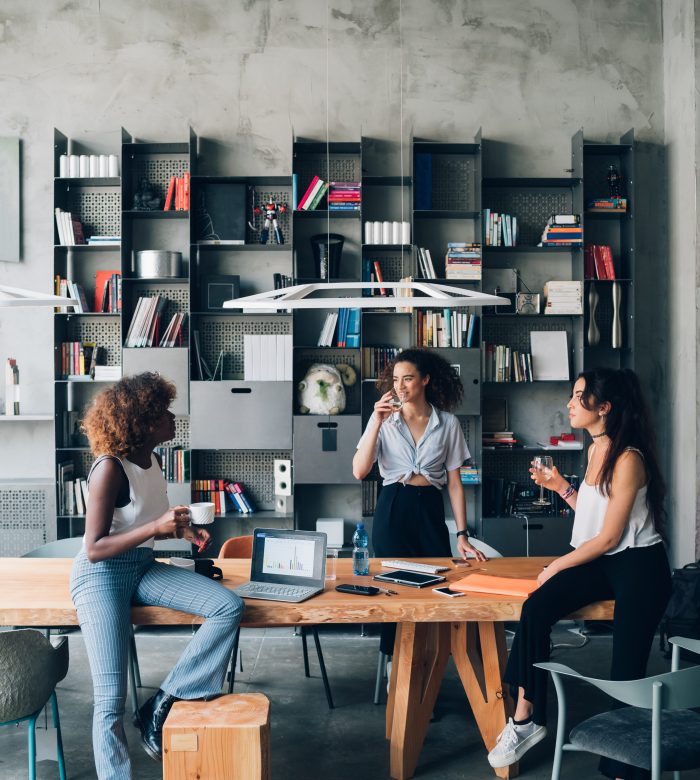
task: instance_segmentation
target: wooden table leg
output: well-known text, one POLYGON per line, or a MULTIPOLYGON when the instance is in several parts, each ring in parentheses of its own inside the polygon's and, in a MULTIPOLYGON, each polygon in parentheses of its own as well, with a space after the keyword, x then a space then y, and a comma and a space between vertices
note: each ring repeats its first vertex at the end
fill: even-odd
POLYGON ((390 688, 387 704, 386 735, 390 742, 390 776, 396 780, 407 780, 413 776, 419 757, 450 653, 450 623, 404 623, 398 625, 393 658, 390 688))
MULTIPOLYGON (((487 751, 492 749, 509 716, 513 715, 513 702, 502 686, 502 678, 507 658, 504 627, 502 623, 481 622, 477 623, 452 623, 451 648, 453 658, 487 751)), ((497 776, 503 778, 515 778, 518 774, 518 762, 507 767, 493 770, 497 776)))

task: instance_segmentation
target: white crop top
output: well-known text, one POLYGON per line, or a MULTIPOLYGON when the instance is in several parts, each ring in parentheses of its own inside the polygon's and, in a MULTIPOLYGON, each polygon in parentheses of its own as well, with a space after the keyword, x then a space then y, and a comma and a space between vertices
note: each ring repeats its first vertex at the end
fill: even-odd
MULTIPOLYGON (((148 469, 144 469, 125 458, 119 460, 128 480, 130 502, 122 507, 115 507, 109 535, 116 535, 148 523, 164 514, 169 508, 166 482, 155 455, 151 453, 151 464, 148 469)), ((150 537, 136 547, 154 548, 154 538, 150 537)))
MULTIPOLYGON (((602 495, 596 487, 587 483, 584 477, 578 492, 571 542, 572 547, 577 548, 600 533, 609 503, 609 497, 602 495)), ((630 516, 617 546, 605 554, 610 555, 620 552, 627 548, 646 547, 662 542, 662 538, 655 530, 651 514, 646 504, 647 485, 639 489, 630 512, 630 516)))

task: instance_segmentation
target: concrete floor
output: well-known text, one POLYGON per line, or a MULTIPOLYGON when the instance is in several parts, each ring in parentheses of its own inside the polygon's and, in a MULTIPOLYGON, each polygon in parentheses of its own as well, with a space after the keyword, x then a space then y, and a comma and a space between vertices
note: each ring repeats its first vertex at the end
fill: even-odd
MULTIPOLYGON (((385 780, 388 776, 388 751, 384 736, 385 707, 372 705, 378 645, 377 635, 361 637, 359 630, 328 626, 321 631, 322 645, 337 709, 328 711, 312 642, 309 646, 313 678, 304 679, 300 639, 289 629, 243 630, 242 641, 244 672, 237 675, 236 692, 263 691, 272 703, 272 763, 274 780, 385 780)), ((454 668, 450 663, 415 776, 421 780, 493 780, 494 776, 454 668)), ((88 665, 80 633, 70 633, 70 673, 57 689, 62 723, 68 775, 71 780, 95 778, 90 735, 92 693, 88 665)), ((140 693, 142 701, 157 687, 188 641, 188 629, 138 631, 137 645, 144 688, 140 693)), ((554 651, 553 658, 585 673, 605 677, 609 664, 611 641, 608 635, 593 636, 584 649, 562 648, 554 651)), ((0 728, 0 780, 26 779, 26 726, 0 728)), ((549 716, 551 729, 547 739, 532 749, 521 761, 521 776, 530 780, 550 778, 556 708, 552 703, 549 716)), ((143 752, 133 726, 126 724, 136 780, 158 780, 162 769, 143 752)), ((563 773, 564 778, 598 778, 595 756, 575 753, 564 756, 563 773)), ((572 722, 605 707, 605 697, 582 687, 580 695, 571 696, 572 722)), ((670 667, 654 645, 648 672, 664 672, 670 667)), ((57 777, 57 764, 44 760, 38 764, 38 780, 57 777)), ((581 639, 562 625, 555 630, 554 641, 578 644, 581 639)), ((700 779, 700 772, 684 773, 683 780, 700 779)))

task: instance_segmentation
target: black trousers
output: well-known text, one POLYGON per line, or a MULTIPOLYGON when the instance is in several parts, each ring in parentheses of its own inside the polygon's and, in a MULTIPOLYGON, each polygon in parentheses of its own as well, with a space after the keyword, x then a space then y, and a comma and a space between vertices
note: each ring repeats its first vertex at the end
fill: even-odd
MULTIPOLYGON (((375 557, 385 558, 434 557, 451 556, 450 538, 445 519, 442 492, 433 486, 416 486, 394 483, 383 488, 379 495, 374 516, 372 540, 375 557)), ((381 633, 380 650, 387 655, 393 655, 396 628, 396 624, 383 624, 381 633)))
MULTIPOLYGON (((579 608, 600 600, 615 599, 612 662, 610 680, 630 680, 644 677, 653 637, 670 595, 671 584, 669 564, 663 544, 659 543, 650 547, 630 548, 563 571, 555 575, 529 597, 523 606, 520 622, 511 649, 504 677, 506 684, 524 689, 524 698, 533 703, 533 721, 541 725, 546 724, 546 705, 548 673, 533 667, 534 663, 547 661, 549 657, 551 627, 559 620, 579 608)), ((651 777, 648 772, 603 758, 599 768, 608 777, 625 779, 651 777)))

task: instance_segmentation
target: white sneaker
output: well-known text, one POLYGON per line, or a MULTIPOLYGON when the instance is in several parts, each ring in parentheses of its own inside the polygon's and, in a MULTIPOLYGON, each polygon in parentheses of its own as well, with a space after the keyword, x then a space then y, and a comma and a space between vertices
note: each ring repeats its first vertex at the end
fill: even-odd
POLYGON ((532 722, 518 726, 514 724, 513 719, 509 717, 509 721, 497 739, 497 743, 488 755, 489 764, 494 768, 500 768, 508 766, 516 762, 533 746, 546 737, 546 727, 532 722))
POLYGON ((391 677, 392 661, 390 658, 387 662, 386 668, 387 682, 387 693, 390 693, 391 677))

